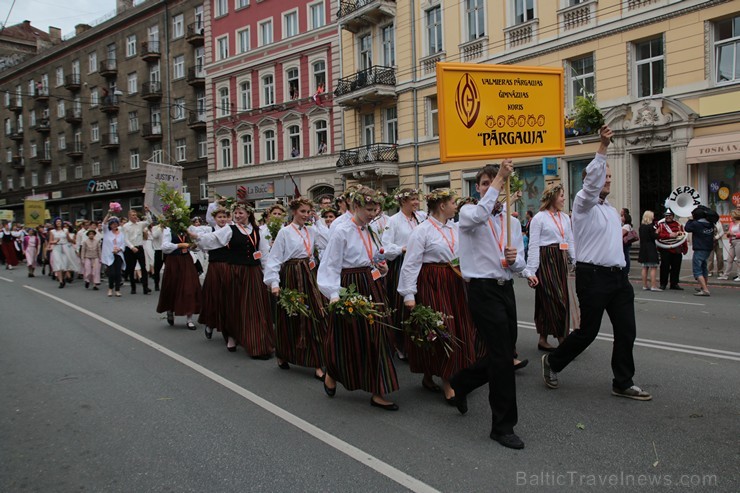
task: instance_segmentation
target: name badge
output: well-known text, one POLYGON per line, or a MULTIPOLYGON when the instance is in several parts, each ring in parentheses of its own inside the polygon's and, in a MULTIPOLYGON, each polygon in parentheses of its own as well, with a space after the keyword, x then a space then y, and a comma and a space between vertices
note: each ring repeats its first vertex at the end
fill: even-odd
POLYGON ((505 269, 509 267, 508 263, 506 259, 501 259, 501 266, 505 269))
POLYGON ((309 269, 312 270, 316 267, 316 264, 314 260, 312 258, 309 262, 309 269))
POLYGON ((559 244, 559 249, 562 250, 568 250, 569 248, 569 244, 564 242, 559 244))
POLYGON ((376 281, 381 278, 381 274, 379 270, 375 268, 374 267, 371 271, 371 275, 373 280, 376 281))
POLYGON ((256 260, 258 260, 262 258, 262 252, 258 251, 255 251, 253 254, 253 258, 256 260))

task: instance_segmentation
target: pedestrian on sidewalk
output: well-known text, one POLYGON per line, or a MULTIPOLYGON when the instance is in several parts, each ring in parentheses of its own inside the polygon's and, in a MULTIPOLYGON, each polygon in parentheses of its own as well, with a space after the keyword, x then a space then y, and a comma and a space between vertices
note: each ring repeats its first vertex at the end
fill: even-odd
POLYGON ((733 221, 727 233, 727 237, 730 243, 726 269, 722 276, 718 277, 718 280, 728 280, 734 266, 736 276, 734 279, 735 282, 740 282, 740 208, 732 211, 731 216, 733 221))
POLYGON ((693 252, 692 267, 694 278, 699 282, 700 290, 694 293, 697 296, 710 296, 707 284, 708 276, 707 260, 713 248, 714 226, 707 218, 702 205, 692 211, 692 218, 687 223, 685 227, 686 231, 692 233, 693 252))
POLYGON ((723 241, 724 231, 722 223, 718 220, 714 225, 714 237, 713 248, 709 255, 708 264, 708 276, 712 277, 715 264, 715 257, 717 267, 716 272, 718 277, 722 275, 724 271, 724 254, 723 241))
POLYGON ((646 210, 643 214, 639 230, 640 243, 639 247, 638 262, 642 264, 642 289, 645 291, 663 291, 656 284, 656 280, 659 261, 658 253, 655 241, 657 238, 657 233, 654 221, 654 211, 646 210), (650 285, 648 288, 648 275, 650 280, 650 285))

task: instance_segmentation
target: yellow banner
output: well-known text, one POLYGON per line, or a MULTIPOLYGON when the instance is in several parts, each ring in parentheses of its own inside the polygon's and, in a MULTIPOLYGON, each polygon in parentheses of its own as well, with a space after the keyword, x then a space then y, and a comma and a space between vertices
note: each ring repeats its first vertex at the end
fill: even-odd
POLYGON ((440 157, 442 162, 453 161, 487 159, 503 157, 548 156, 563 154, 565 149, 564 118, 564 90, 562 69, 508 65, 490 65, 447 63, 437 63, 438 110, 440 139, 440 157))
POLYGON ((12 210, 0 210, 0 220, 11 221, 15 220, 14 219, 14 215, 12 210))
POLYGON ((44 224, 46 214, 45 201, 41 200, 24 200, 24 222, 26 227, 35 227, 44 224))

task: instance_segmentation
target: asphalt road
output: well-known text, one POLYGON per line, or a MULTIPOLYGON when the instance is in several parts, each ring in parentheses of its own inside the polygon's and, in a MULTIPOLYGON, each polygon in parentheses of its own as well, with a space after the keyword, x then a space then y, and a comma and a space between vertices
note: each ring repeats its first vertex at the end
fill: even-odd
POLYGON ((461 492, 520 491, 739 491, 740 446, 740 339, 740 288, 714 287, 711 298, 692 297, 690 291, 657 293, 636 291, 638 330, 635 382, 655 396, 652 402, 638 402, 610 396, 610 322, 605 318, 601 337, 560 375, 561 389, 549 391, 542 382, 533 321, 533 291, 518 282, 519 354, 531 363, 517 375, 519 414, 517 432, 527 444, 523 451, 508 450, 489 439, 490 421, 486 388, 469 397, 470 412, 463 416, 420 385, 421 376, 409 374, 407 365, 397 362, 401 389, 390 397, 402 408, 396 414, 369 407, 369 394, 340 390, 329 400, 309 369, 278 370, 275 361, 251 361, 244 352, 228 353, 217 333, 209 342, 200 330, 187 331, 181 318, 172 328, 155 312, 156 296, 128 295, 118 299, 85 289, 79 281, 61 290, 46 277, 29 278, 22 269, 0 272, 0 404, 0 491, 119 491, 124 492, 155 491, 440 491, 461 492))

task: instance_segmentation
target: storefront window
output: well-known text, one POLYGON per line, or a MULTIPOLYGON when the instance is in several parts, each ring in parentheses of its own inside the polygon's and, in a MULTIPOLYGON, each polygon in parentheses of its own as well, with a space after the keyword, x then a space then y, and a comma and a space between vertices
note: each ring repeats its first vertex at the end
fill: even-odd
POLYGON ((709 207, 717 211, 722 217, 723 222, 729 223, 730 219, 729 214, 735 207, 732 201, 734 195, 740 193, 740 162, 725 162, 711 163, 707 165, 707 184, 708 190, 701 191, 700 194, 705 200, 709 207))
POLYGON ((581 189, 583 185, 583 181, 582 176, 583 170, 587 167, 591 160, 589 159, 583 159, 579 160, 568 161, 569 183, 569 188, 570 210, 572 210, 574 200, 576 195, 581 189))
POLYGON ((96 201, 92 203, 92 212, 91 219, 97 221, 99 221, 103 219, 103 203, 99 201, 96 201))
POLYGON ((143 211, 143 198, 141 197, 134 197, 130 199, 130 209, 131 209, 144 212, 143 211))
POLYGON ((517 205, 516 209, 523 215, 528 209, 535 213, 539 210, 541 196, 545 186, 544 178, 541 166, 529 166, 527 167, 517 167, 516 172, 524 184, 521 202, 517 205))

